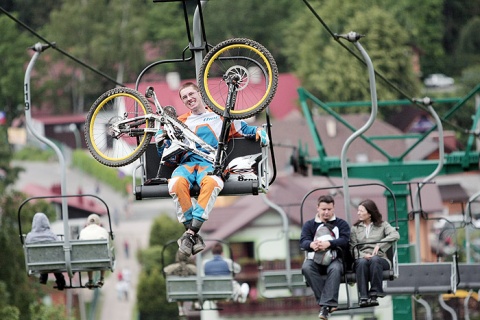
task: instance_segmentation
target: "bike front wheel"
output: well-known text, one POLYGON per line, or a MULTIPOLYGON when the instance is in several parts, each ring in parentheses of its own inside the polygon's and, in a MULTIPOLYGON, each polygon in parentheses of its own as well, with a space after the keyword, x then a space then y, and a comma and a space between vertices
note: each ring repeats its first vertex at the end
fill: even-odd
POLYGON ((208 106, 217 114, 224 115, 228 94, 228 87, 225 81, 229 76, 234 76, 238 79, 235 98, 229 114, 231 119, 245 119, 261 112, 269 105, 275 94, 278 83, 278 69, 272 54, 264 47, 255 41, 243 38, 235 38, 221 42, 210 50, 203 60, 200 70, 198 83, 201 95, 208 106))
POLYGON ((90 152, 96 160, 105 165, 111 167, 117 167, 124 166, 133 162, 139 158, 144 152, 150 142, 153 133, 144 129, 154 127, 154 120, 148 117, 152 112, 149 102, 140 92, 129 88, 116 88, 108 91, 101 95, 93 104, 87 116, 84 129, 85 138, 87 146, 90 152))

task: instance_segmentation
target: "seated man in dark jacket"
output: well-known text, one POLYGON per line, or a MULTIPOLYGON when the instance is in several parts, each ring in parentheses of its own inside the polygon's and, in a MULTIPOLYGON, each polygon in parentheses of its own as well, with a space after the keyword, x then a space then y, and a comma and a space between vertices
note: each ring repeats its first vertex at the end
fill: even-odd
POLYGON ((335 253, 335 249, 340 249, 347 253, 350 235, 350 228, 347 222, 342 219, 336 217, 334 213, 334 200, 332 196, 328 195, 319 196, 317 210, 314 219, 306 221, 302 228, 300 243, 301 248, 307 252, 307 258, 302 267, 302 272, 313 291, 320 308, 319 318, 324 320, 328 319, 330 313, 337 309, 339 289, 343 272, 343 261, 333 253, 333 260, 327 265, 321 264, 314 261, 316 251, 320 254, 324 250, 330 250, 335 253), (322 240, 322 237, 318 237, 317 231, 324 226, 328 226, 332 233, 333 240, 322 240), (327 278, 323 280, 321 274, 327 274, 327 278))

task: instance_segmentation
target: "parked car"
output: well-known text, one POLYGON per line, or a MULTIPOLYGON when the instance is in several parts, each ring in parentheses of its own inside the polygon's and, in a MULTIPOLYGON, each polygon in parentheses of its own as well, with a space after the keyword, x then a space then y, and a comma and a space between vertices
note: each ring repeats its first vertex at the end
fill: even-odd
POLYGON ((440 73, 435 73, 437 74, 432 74, 428 76, 424 79, 424 82, 425 86, 430 87, 449 87, 454 85, 454 79, 445 75, 440 73))

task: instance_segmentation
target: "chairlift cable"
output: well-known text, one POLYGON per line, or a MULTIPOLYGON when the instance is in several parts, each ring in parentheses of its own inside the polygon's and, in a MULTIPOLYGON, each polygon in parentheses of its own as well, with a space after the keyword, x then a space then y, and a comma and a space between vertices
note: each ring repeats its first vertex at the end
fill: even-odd
MULTIPOLYGON (((366 62, 355 52, 350 48, 340 41, 338 36, 334 33, 331 30, 321 17, 310 4, 307 0, 302 0, 305 4, 314 15, 317 19, 337 43, 338 43, 358 60, 363 64, 366 65, 366 62)), ((413 104, 423 110, 429 112, 428 107, 420 103, 415 98, 411 98, 408 94, 399 88, 386 78, 380 73, 378 71, 374 70, 376 76, 377 76, 393 89, 403 96, 413 104)), ((454 123, 449 121, 444 118, 442 118, 443 121, 463 133, 465 129, 454 123)))
POLYGON ((16 18, 2 7, 0 5, 0 11, 4 12, 7 16, 28 31, 38 38, 42 41, 46 43, 51 47, 72 60, 77 63, 95 73, 105 78, 119 86, 125 87, 125 85, 116 81, 116 80, 102 72, 82 61, 63 50, 59 48, 55 42, 51 42, 49 41, 27 25, 18 19, 16 18))

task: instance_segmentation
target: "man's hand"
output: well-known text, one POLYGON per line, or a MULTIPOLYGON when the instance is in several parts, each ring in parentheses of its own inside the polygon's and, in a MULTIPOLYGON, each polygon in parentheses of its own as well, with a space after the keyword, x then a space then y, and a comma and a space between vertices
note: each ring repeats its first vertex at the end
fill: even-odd
POLYGON ((166 136, 163 130, 161 129, 159 129, 155 134, 154 139, 155 137, 155 143, 157 147, 157 149, 161 147, 162 146, 164 141, 166 137, 166 136))
POLYGON ((315 251, 319 251, 327 250, 331 245, 330 241, 326 240, 324 241, 316 240, 311 242, 310 247, 315 251))
POLYGON ((259 141, 260 139, 260 145, 263 147, 267 147, 269 144, 269 139, 267 134, 265 130, 261 128, 259 128, 256 133, 256 141, 259 141))

